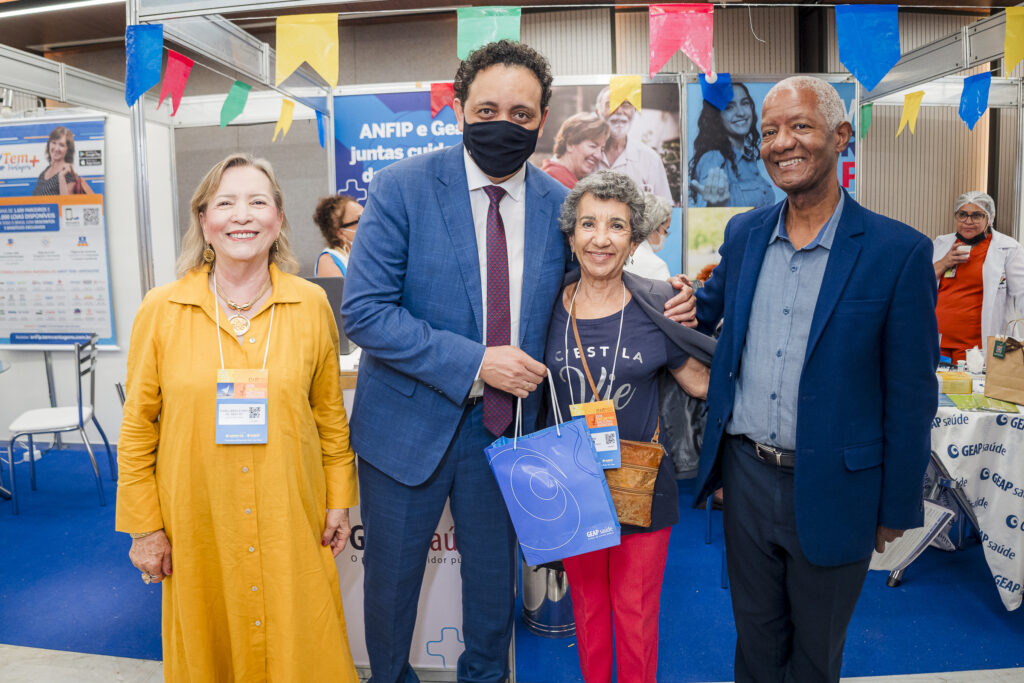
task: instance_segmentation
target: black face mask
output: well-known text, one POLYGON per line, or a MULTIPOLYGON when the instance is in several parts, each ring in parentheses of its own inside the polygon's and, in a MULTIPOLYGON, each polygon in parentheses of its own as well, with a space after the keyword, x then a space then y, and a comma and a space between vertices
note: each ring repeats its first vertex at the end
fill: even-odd
POLYGON ((519 125, 506 121, 486 121, 464 124, 463 142, 473 160, 485 174, 491 177, 505 177, 514 174, 534 152, 538 138, 539 129, 529 130, 519 125))
POLYGON ((989 236, 990 228, 987 228, 970 239, 964 237, 958 232, 956 232, 956 237, 958 241, 966 245, 973 246, 985 240, 989 236))

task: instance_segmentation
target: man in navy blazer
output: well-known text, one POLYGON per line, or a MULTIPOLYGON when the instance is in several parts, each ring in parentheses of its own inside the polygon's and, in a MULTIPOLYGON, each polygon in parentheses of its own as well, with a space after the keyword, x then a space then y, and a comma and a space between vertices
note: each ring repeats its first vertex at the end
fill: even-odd
POLYGON ((839 681, 846 630, 869 567, 870 553, 922 523, 921 480, 930 452, 930 423, 937 409, 938 335, 935 315, 936 289, 928 238, 907 226, 864 209, 838 187, 835 164, 853 134, 836 89, 817 78, 793 77, 773 86, 763 104, 761 156, 774 182, 788 194, 785 202, 734 217, 727 226, 719 264, 704 288, 696 292, 699 327, 708 332, 725 319, 711 370, 707 423, 700 466, 698 501, 719 485, 724 485, 725 541, 737 637, 735 681, 839 681))
POLYGON ((458 681, 503 681, 507 678, 516 573, 514 531, 483 450, 497 435, 510 432, 516 398, 523 398, 523 425, 534 425, 541 394, 534 391, 545 375, 542 359, 547 326, 565 269, 565 249, 557 218, 567 189, 527 162, 546 118, 552 78, 545 58, 523 44, 501 41, 480 48, 463 61, 455 78, 455 111, 465 143, 394 164, 375 175, 350 260, 342 310, 346 334, 363 349, 350 425, 352 444, 358 455, 365 551, 364 603, 366 640, 374 683, 393 683, 419 680, 407 662, 429 542, 449 498, 461 557, 464 653, 458 661, 458 681))

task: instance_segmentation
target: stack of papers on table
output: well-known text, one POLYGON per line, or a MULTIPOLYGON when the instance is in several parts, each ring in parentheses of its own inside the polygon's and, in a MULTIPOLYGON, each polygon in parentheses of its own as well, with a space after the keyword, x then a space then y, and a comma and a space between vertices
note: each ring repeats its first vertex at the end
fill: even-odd
POLYGON ((980 393, 974 393, 972 394, 957 394, 948 396, 952 403, 961 411, 977 411, 1007 413, 1018 413, 1019 409, 1017 405, 1013 403, 992 398, 980 393))
POLYGON ((358 370, 358 366, 361 355, 361 348, 357 347, 349 354, 339 355, 340 372, 354 372, 358 370))

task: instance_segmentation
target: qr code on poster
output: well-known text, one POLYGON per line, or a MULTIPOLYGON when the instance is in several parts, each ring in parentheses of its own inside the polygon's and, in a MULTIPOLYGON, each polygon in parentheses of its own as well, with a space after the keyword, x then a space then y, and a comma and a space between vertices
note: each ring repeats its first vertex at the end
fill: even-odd
POLYGON ((98 207, 85 207, 83 210, 83 223, 87 226, 95 226, 99 225, 100 219, 100 212, 98 207))
POLYGON ((262 406, 250 406, 248 410, 250 420, 258 420, 262 418, 262 406))

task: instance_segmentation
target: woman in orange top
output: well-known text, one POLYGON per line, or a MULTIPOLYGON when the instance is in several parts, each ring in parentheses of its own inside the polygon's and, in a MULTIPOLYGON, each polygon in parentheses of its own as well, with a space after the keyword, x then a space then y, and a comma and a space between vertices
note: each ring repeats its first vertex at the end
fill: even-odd
POLYGON ((1019 318, 1024 288, 1024 249, 1015 239, 994 230, 995 202, 988 194, 974 191, 962 194, 955 203, 956 233, 938 236, 934 241, 934 268, 939 284, 937 313, 942 355, 950 357, 952 361, 965 359, 966 350, 976 346, 984 350, 987 337, 1006 333, 1007 324, 1019 318))

